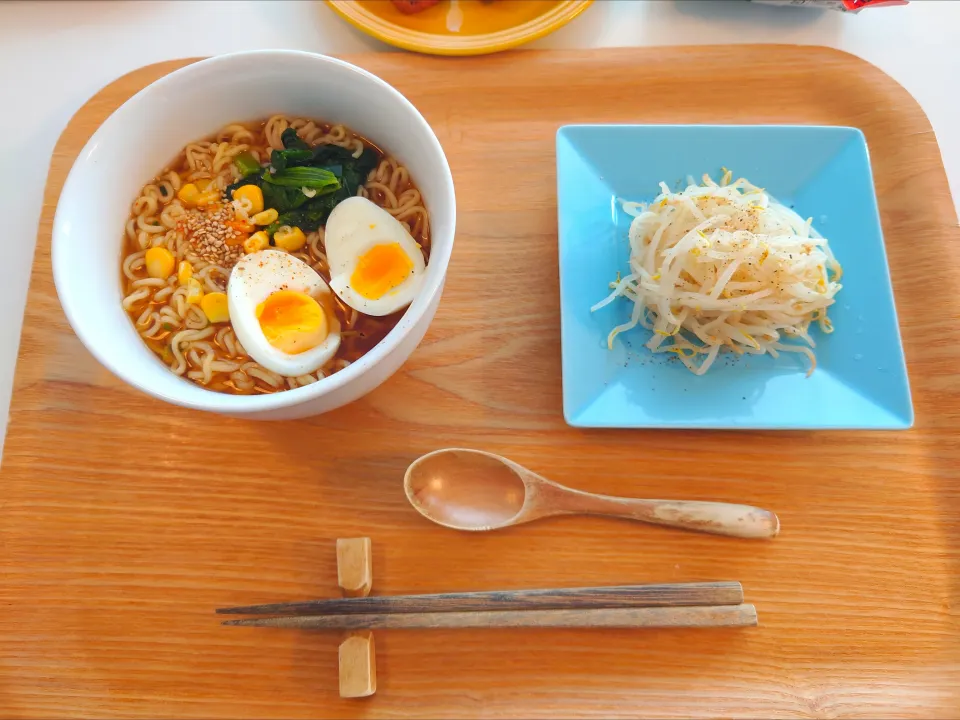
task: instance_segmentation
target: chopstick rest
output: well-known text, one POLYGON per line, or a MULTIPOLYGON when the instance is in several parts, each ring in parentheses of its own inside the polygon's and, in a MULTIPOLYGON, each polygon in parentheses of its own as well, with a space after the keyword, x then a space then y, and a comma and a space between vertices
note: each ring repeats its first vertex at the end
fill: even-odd
POLYGON ((339 647, 339 695, 344 698, 359 698, 371 696, 375 693, 377 683, 375 645, 372 631, 351 632, 342 642, 339 647))
MULTIPOLYGON (((350 632, 340 645, 338 655, 339 679, 339 695, 344 698, 358 698, 372 696, 376 691, 376 660, 373 634, 368 630, 350 632)), ((338 539, 336 544, 338 584, 343 594, 348 597, 366 597, 372 589, 372 544, 370 538, 338 539)))
POLYGON ((336 543, 338 583, 344 597, 364 597, 370 594, 372 586, 372 544, 370 538, 360 538, 338 539, 336 543))

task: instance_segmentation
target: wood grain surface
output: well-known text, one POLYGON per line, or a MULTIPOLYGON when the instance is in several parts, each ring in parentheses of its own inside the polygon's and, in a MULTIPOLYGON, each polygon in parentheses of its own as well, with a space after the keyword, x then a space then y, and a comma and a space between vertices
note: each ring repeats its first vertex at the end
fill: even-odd
POLYGON ((960 235, 934 133, 916 102, 888 76, 852 56, 818 47, 736 46, 505 54, 463 61, 386 53, 350 58, 398 87, 423 111, 448 153, 458 191, 458 234, 443 301, 425 341, 396 376, 362 401, 315 419, 275 424, 220 418, 173 407, 131 391, 91 359, 65 322, 50 278, 50 233, 57 197, 74 158, 98 124, 128 96, 186 61, 145 67, 103 89, 69 124, 54 152, 44 204, 0 482, 0 717, 286 718, 317 717, 959 717, 960 707, 960 235), (577 430, 564 425, 561 412, 554 146, 555 128, 569 122, 710 122, 847 124, 863 128, 868 139, 916 409, 916 428, 907 432, 741 432, 577 430), (377 632, 379 692, 361 701, 338 698, 338 633, 222 627, 213 608, 338 596, 335 539, 371 537, 378 595, 737 579, 762 619, 758 628, 703 630, 438 630, 377 632), (458 533, 429 523, 408 506, 400 481, 414 457, 445 445, 475 447, 501 454, 566 485, 612 495, 740 502, 776 511, 784 529, 770 542, 732 539, 600 518, 557 519, 487 534, 458 533))

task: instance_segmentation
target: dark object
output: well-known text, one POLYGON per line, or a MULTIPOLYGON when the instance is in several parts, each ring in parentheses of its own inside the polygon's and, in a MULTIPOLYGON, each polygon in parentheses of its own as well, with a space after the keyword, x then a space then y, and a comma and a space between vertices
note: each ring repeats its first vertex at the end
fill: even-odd
POLYGON ((257 618, 226 621, 224 625, 280 628, 349 630, 387 628, 434 628, 536 627, 649 628, 680 627, 690 628, 749 627, 758 625, 756 608, 749 604, 701 606, 635 607, 477 611, 422 613, 392 613, 357 615, 334 615, 257 618))
POLYGON ((334 192, 317 196, 294 205, 282 208, 268 204, 265 191, 265 206, 277 207, 280 215, 276 222, 267 227, 266 231, 271 236, 280 226, 295 226, 306 232, 314 231, 324 224, 328 216, 335 206, 344 200, 355 195, 372 170, 379 164, 381 156, 379 152, 366 145, 359 158, 354 158, 351 150, 335 145, 317 145, 312 151, 313 155, 310 161, 310 166, 329 171, 335 175, 339 172, 340 187, 334 192))
POLYGON ((314 231, 323 225, 333 208, 343 200, 357 194, 358 189, 370 173, 379 163, 381 155, 375 148, 365 145, 360 157, 355 158, 350 149, 331 144, 323 144, 310 148, 297 134, 293 128, 287 128, 280 137, 285 149, 272 151, 270 168, 260 168, 227 187, 225 193, 232 199, 234 190, 244 185, 253 184, 260 186, 264 196, 264 207, 276 209, 279 214, 278 220, 265 229, 270 237, 281 226, 295 226, 306 232, 314 231), (318 191, 310 198, 302 192, 304 187, 318 191))
POLYGON ((455 612, 493 610, 513 610, 716 605, 737 605, 744 600, 740 582, 715 582, 526 590, 453 593, 421 595, 346 598, 224 608, 217 609, 217 614, 245 614, 291 616, 417 613, 426 612, 455 612))
POLYGON ((340 182, 336 175, 326 168, 316 167, 300 166, 296 167, 290 167, 274 172, 264 171, 262 178, 265 183, 287 187, 291 187, 333 191, 340 188, 340 182))

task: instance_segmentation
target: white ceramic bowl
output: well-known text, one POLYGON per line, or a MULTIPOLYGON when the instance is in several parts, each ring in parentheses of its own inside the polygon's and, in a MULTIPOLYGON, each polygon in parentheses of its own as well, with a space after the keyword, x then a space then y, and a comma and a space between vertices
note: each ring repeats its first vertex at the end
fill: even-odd
POLYGON ((456 196, 448 163, 434 132, 413 105, 390 85, 356 66, 318 54, 282 50, 246 52, 221 56, 192 64, 155 82, 130 99, 105 121, 80 153, 64 185, 54 222, 52 256, 55 285, 70 324, 89 351, 115 375, 150 395, 177 405, 238 416, 266 419, 286 419, 322 413, 351 402, 378 386, 398 369, 421 341, 438 307, 454 240, 456 196), (374 348, 351 366, 307 387, 266 395, 240 396, 209 391, 172 373, 144 344, 121 306, 122 293, 120 264, 125 221, 139 189, 154 176, 190 141, 209 135, 230 122, 260 119, 278 113, 342 123, 372 140, 407 166, 423 195, 431 219, 432 249, 422 290, 394 329, 374 348))

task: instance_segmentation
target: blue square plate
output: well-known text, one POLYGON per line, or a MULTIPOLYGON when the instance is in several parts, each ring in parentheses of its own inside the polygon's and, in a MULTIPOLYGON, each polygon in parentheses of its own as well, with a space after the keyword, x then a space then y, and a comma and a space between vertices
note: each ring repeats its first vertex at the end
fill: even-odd
POLYGON ((856 128, 803 126, 633 126, 577 125, 559 128, 557 150, 563 394, 564 416, 569 425, 584 427, 650 427, 816 429, 836 428, 903 429, 913 425, 913 409, 864 135, 856 128), (722 355, 704 376, 695 376, 675 358, 651 353, 644 347, 650 332, 640 327, 619 335, 611 352, 605 344, 610 329, 630 318, 630 302, 620 299, 591 314, 590 307, 605 297, 617 272, 629 273, 627 233, 631 218, 624 213, 615 198, 648 202, 658 194, 660 180, 672 187, 708 172, 717 179, 723 166, 761 187, 804 217, 810 216, 844 268, 843 287, 829 313, 836 331, 828 336, 815 329, 817 369, 806 378, 807 360, 800 354, 784 353, 779 357, 722 355))

